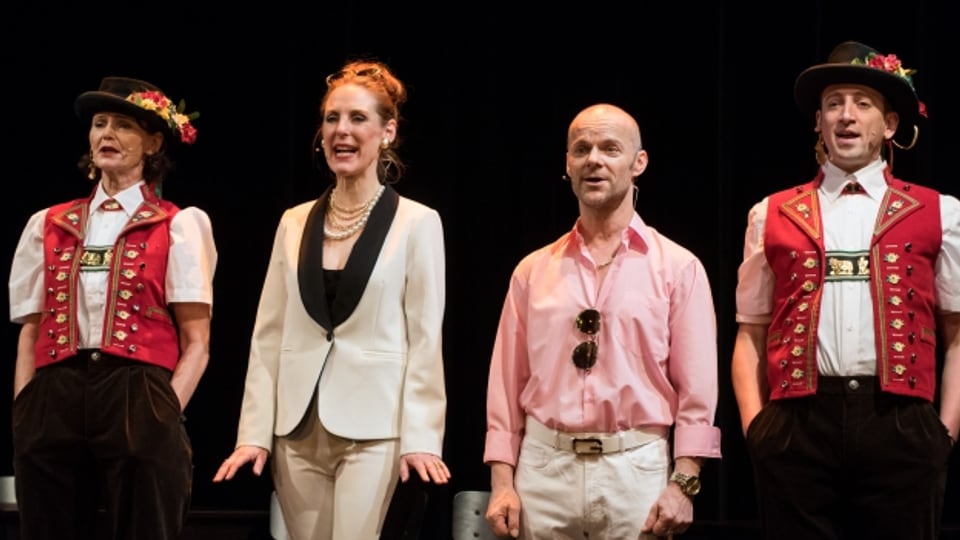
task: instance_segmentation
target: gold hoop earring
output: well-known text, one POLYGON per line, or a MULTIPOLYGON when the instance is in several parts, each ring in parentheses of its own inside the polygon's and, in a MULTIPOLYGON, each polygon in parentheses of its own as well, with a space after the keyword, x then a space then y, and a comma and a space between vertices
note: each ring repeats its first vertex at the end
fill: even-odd
POLYGON ((822 138, 822 134, 818 134, 818 139, 814 146, 816 162, 820 165, 826 164, 828 157, 825 148, 824 142, 822 138))
POLYGON ((919 130, 917 125, 913 125, 914 133, 911 142, 907 147, 903 146, 896 142, 895 138, 890 138, 893 145, 902 150, 909 150, 913 148, 916 144, 918 139, 919 130))

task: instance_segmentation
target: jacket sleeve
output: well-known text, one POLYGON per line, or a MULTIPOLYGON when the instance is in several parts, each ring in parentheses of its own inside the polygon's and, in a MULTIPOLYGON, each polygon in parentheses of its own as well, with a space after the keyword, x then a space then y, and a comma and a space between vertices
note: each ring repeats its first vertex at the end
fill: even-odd
POLYGON ((250 350, 236 446, 251 445, 261 447, 272 451, 273 434, 276 417, 276 392, 279 367, 279 356, 287 295, 284 279, 284 266, 290 263, 285 258, 284 245, 286 215, 278 226, 260 298, 250 345, 250 350))
POLYGON ((402 397, 401 436, 401 454, 420 452, 441 455, 445 427, 446 399, 442 345, 442 330, 445 300, 445 257, 443 232, 440 218, 436 211, 430 209, 412 225, 406 261, 406 286, 404 296, 405 323, 407 327, 408 350, 402 397))

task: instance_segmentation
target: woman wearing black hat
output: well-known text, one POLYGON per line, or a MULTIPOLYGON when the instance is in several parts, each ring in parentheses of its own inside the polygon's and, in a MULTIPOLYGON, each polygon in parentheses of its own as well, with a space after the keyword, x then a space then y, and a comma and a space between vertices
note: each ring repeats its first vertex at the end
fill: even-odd
POLYGON ((98 538, 150 540, 178 538, 190 501, 192 481, 192 450, 181 415, 207 366, 213 277, 217 256, 208 215, 197 207, 180 208, 160 197, 160 185, 172 165, 170 151, 197 138, 191 119, 154 85, 135 79, 107 77, 98 90, 81 94, 74 103, 78 116, 89 128, 90 151, 81 161, 82 170, 96 184, 90 196, 55 205, 35 213, 25 227, 16 250, 10 280, 11 320, 22 324, 16 364, 13 413, 14 469, 22 540, 64 540, 98 538))
POLYGON ((912 74, 895 55, 884 55, 858 42, 838 45, 827 61, 802 72, 795 83, 795 101, 815 124, 819 170, 810 182, 769 195, 750 210, 737 292, 738 331, 732 366, 732 380, 754 469, 764 538, 782 540, 858 538, 932 540, 938 535, 950 450, 960 430, 960 301, 955 280, 960 273, 960 200, 893 176, 893 150, 914 147, 926 109, 914 91, 912 74), (936 340, 942 338, 944 357, 941 371, 936 340), (939 393, 939 412, 933 405, 939 393))

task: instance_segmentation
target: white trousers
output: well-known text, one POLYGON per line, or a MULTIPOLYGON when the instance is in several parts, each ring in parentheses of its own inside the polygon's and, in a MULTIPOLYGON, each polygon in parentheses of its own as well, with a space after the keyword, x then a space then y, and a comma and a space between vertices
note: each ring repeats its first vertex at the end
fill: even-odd
POLYGON ((515 478, 516 487, 521 501, 521 540, 656 539, 654 535, 641 535, 640 531, 651 508, 667 484, 670 465, 669 446, 666 439, 657 439, 635 448, 623 452, 595 455, 578 455, 566 450, 558 450, 531 437, 525 437, 522 443, 515 478))
POLYGON ((271 458, 274 486, 290 540, 377 540, 399 477, 399 440, 353 441, 335 436, 323 428, 314 405, 296 432, 289 437, 277 438, 271 458))

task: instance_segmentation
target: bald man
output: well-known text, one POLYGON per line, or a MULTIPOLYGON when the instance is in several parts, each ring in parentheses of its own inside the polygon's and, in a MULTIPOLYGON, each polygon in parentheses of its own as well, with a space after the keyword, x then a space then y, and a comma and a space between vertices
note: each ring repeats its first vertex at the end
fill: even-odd
POLYGON ((716 318, 707 275, 698 257, 644 223, 634 208, 636 181, 649 163, 636 120, 624 110, 611 104, 595 104, 578 113, 569 127, 565 168, 579 207, 579 217, 570 232, 525 257, 514 270, 501 315, 489 371, 485 463, 491 467, 491 495, 486 517, 495 534, 529 539, 648 538, 686 531, 693 521, 693 501, 700 487, 699 472, 705 459, 720 457, 720 430, 713 425, 717 398, 716 318))

